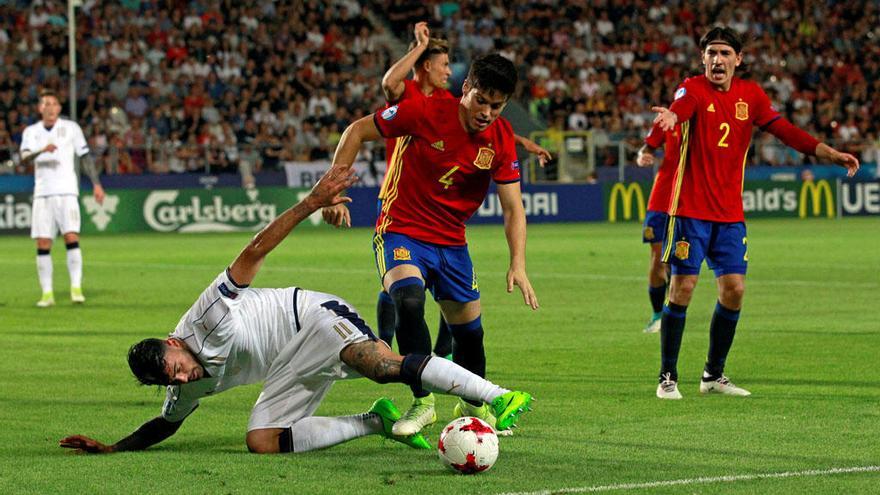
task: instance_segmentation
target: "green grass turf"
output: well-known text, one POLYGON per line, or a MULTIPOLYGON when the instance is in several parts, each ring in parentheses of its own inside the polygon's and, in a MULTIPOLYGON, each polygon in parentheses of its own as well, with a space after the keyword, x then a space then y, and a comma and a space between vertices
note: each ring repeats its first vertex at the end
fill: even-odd
MULTIPOLYGON (((641 334, 649 312, 646 285, 647 253, 636 224, 533 225, 529 232, 529 272, 542 306, 536 313, 526 309, 519 294, 505 294, 506 246, 501 227, 473 227, 468 232, 482 290, 489 377, 502 385, 531 391, 539 400, 514 437, 502 438, 499 460, 490 472, 472 478, 448 474, 431 451, 416 451, 372 436, 329 449, 293 456, 257 456, 246 453, 244 432, 259 386, 242 387, 208 399, 173 438, 147 451, 106 456, 77 456, 57 447, 58 438, 83 433, 111 443, 159 413, 163 392, 135 385, 124 358, 128 345, 144 337, 166 335, 199 293, 245 244, 248 235, 124 235, 83 238, 86 305, 74 308, 66 298, 67 277, 62 244, 54 246, 57 307, 43 311, 32 306, 39 297, 30 238, 0 238, 0 342, 0 493, 354 493, 449 494, 516 492, 718 476, 880 465, 880 381, 876 374, 880 342, 880 221, 873 219, 793 221, 750 221, 750 270, 744 310, 728 367, 730 377, 753 392, 752 398, 702 397, 697 392, 716 289, 706 271, 689 310, 680 363, 682 401, 660 401, 654 397, 659 359, 658 336, 641 334)), ((254 286, 296 286, 335 293, 349 300, 372 324, 377 286, 368 230, 302 229, 270 256, 254 286)), ((879 472, 635 489, 639 493, 877 493, 879 472)), ((386 395, 407 406, 407 388, 355 380, 336 384, 317 413, 333 416, 365 411, 376 397, 386 395)), ((438 399, 441 425, 450 420, 453 398, 438 399)), ((437 310, 429 303, 429 327, 436 328, 437 310)), ((436 442, 439 425, 427 431, 436 442)))

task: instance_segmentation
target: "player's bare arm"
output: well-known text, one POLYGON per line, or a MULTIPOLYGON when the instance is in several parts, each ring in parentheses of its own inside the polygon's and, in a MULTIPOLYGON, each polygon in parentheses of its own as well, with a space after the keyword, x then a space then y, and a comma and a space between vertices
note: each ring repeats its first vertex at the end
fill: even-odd
POLYGON ((183 422, 169 422, 160 416, 148 421, 130 435, 111 445, 107 445, 88 437, 81 435, 75 435, 64 438, 59 443, 59 447, 72 449, 78 453, 86 453, 95 454, 142 450, 160 442, 170 437, 179 429, 183 422))
POLYGON ((833 163, 845 167, 847 170, 847 176, 852 178, 859 169, 860 165, 859 160, 851 154, 839 151, 832 147, 824 143, 819 143, 816 148, 815 153, 816 157, 823 161, 833 163))
POLYGON ((430 34, 426 22, 420 22, 415 25, 414 31, 414 35, 416 42, 416 46, 389 68, 383 77, 382 82, 382 88, 387 102, 397 102, 402 96, 405 90, 405 86, 404 81, 409 73, 413 70, 415 64, 429 46, 430 34))
POLYGON ((550 159, 551 161, 552 157, 549 151, 545 149, 530 139, 519 135, 514 135, 515 141, 529 153, 537 156, 540 166, 543 168, 550 159))
POLYGON ((338 195, 357 180, 353 168, 334 165, 315 185, 307 197, 277 217, 251 240, 229 267, 229 275, 238 285, 249 285, 261 266, 267 254, 273 250, 300 223, 310 215, 322 207, 343 204, 352 200, 338 195))
POLYGON ((636 164, 640 167, 644 167, 653 166, 655 162, 654 149, 646 144, 639 149, 637 153, 636 164))
MULTIPOLYGON (((349 125, 342 134, 333 159, 333 168, 349 169, 353 164, 355 160, 363 142, 381 139, 381 134, 376 126, 372 115, 368 115, 349 125)), ((325 222, 336 227, 351 226, 350 214, 346 206, 342 202, 326 206, 322 210, 322 215, 325 222)))
POLYGON ((98 204, 103 204, 105 193, 100 181, 97 165, 94 159, 90 153, 88 153, 80 158, 81 170, 88 176, 93 185, 93 193, 98 204))
POLYGON ((510 254, 510 265, 507 276, 507 291, 512 293, 514 285, 520 288, 525 304, 536 310, 539 306, 537 298, 527 275, 525 254, 526 248, 526 221, 519 182, 507 184, 498 184, 497 191, 503 212, 505 231, 510 254))

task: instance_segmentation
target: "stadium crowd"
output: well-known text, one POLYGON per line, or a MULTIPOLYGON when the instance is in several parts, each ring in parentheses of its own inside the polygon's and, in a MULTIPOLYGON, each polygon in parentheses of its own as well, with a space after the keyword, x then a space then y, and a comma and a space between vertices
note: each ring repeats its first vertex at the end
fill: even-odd
MULTIPOLYGON (((829 141, 859 141, 862 162, 877 163, 880 152, 877 123, 880 109, 880 9, 874 1, 829 1, 711 2, 645 0, 630 2, 591 1, 477 0, 446 1, 374 0, 362 6, 354 0, 310 0, 299 2, 260 0, 122 0, 118 2, 85 1, 77 16, 78 119, 107 173, 159 173, 195 170, 234 171, 243 163, 256 170, 276 168, 286 160, 306 161, 329 157, 347 123, 384 104, 378 82, 392 60, 385 23, 401 41, 409 42, 415 21, 429 19, 433 32, 452 41, 452 61, 466 63, 476 55, 495 50, 515 61, 522 75, 518 98, 533 116, 553 130, 592 130, 597 144, 641 138, 652 123, 651 105, 670 102, 676 85, 688 74, 699 73, 697 40, 705 27, 717 22, 732 26, 746 38, 745 75, 763 83, 778 109, 800 127, 829 141), (386 22, 371 23, 374 14, 386 22)), ((53 87, 66 99, 68 68, 66 2, 55 0, 10 0, 0 3, 0 161, 10 159, 24 127, 38 119, 34 104, 39 87, 53 87)), ((766 164, 796 163, 802 158, 776 146, 763 146, 753 159, 766 164)), ((759 134, 758 144, 773 139, 759 134)))

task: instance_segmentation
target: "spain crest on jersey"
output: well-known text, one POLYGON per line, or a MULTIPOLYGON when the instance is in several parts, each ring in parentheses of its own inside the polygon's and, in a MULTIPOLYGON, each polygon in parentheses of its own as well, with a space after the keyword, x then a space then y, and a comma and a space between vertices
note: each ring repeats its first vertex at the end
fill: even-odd
POLYGON ((643 235, 644 239, 648 241, 652 241, 655 239, 655 235, 652 227, 648 226, 650 227, 645 227, 643 235))
POLYGON ((476 158, 474 164, 477 168, 486 170, 490 169, 495 155, 495 151, 489 148, 485 147, 480 147, 476 158))
POLYGON ((689 243, 685 241, 678 241, 675 245, 675 256, 679 259, 684 260, 689 257, 689 243))
POLYGON ((749 116, 748 107, 748 103, 740 101, 735 104, 735 118, 739 120, 748 120, 749 116))
POLYGON ((411 260, 411 254, 409 250, 405 247, 398 247, 393 249, 393 259, 396 261, 407 261, 411 260))

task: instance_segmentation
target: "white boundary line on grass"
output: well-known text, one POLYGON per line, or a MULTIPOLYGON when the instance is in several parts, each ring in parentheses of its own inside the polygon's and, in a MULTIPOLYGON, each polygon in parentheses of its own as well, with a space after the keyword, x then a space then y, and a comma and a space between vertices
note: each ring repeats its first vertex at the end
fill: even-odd
POLYGON ((765 473, 711 477, 703 477, 673 480, 605 485, 585 487, 563 488, 530 492, 508 492, 500 495, 545 495, 579 493, 587 493, 646 489, 664 487, 716 483, 725 483, 766 479, 774 479, 813 476, 819 476, 880 471, 880 466, 863 466, 855 467, 820 469, 774 473, 765 473))
MULTIPOLYGON (((875 289, 880 288, 880 284, 868 282, 853 282, 829 280, 818 281, 787 279, 758 279, 753 278, 749 279, 749 285, 793 286, 830 288, 852 288, 875 289)), ((88 262, 90 266, 123 267, 138 269, 194 270, 213 269, 220 265, 191 264, 158 262, 142 262, 108 261, 97 260, 88 262)), ((643 283, 646 277, 638 276, 612 275, 584 273, 534 272, 529 275, 534 279, 559 279, 606 280, 643 283)), ((261 269, 266 272, 298 273, 313 273, 371 275, 375 275, 375 269, 348 269, 328 267, 304 266, 271 266, 261 269)), ((504 277, 506 272, 485 271, 480 273, 482 277, 504 277)), ((0 264, 19 264, 20 260, 11 260, 0 259, 0 264)))

